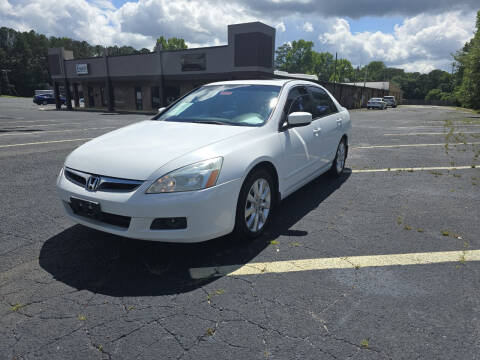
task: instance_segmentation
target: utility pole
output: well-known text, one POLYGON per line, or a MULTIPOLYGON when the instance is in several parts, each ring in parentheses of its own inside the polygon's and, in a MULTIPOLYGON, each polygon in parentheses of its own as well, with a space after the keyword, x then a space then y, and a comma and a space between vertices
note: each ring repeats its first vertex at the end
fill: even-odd
POLYGON ((336 83, 337 69, 337 51, 335 56, 334 71, 334 83, 336 83))

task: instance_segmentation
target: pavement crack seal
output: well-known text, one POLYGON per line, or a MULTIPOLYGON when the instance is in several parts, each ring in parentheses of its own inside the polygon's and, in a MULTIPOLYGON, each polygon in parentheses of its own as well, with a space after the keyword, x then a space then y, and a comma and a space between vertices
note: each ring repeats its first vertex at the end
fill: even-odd
POLYGON ((353 256, 345 257, 308 259, 268 262, 262 263, 252 263, 241 265, 230 265, 214 267, 194 268, 190 268, 190 276, 194 279, 225 276, 238 276, 279 273, 342 269, 358 269, 368 267, 401 266, 418 265, 422 265, 457 262, 460 257, 466 262, 480 261, 480 250, 464 250, 458 251, 434 252, 379 255, 353 256))

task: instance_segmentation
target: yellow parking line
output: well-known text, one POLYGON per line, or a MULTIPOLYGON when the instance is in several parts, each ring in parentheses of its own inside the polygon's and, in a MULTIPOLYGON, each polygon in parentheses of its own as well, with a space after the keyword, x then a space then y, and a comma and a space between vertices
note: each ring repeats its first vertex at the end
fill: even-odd
POLYGON ((110 127, 89 128, 80 129, 82 128, 76 129, 56 130, 39 131, 23 132, 22 131, 11 133, 4 134, 0 134, 0 138, 2 136, 12 136, 17 135, 15 136, 22 135, 32 135, 50 133, 68 132, 77 131, 98 130, 104 129, 108 129, 117 128, 112 126, 110 127))
MULTIPOLYGON (((447 144, 443 143, 436 143, 432 144, 410 144, 388 145, 378 145, 360 146, 352 147, 352 149, 365 149, 384 148, 389 148, 410 147, 419 147, 440 146, 444 146, 447 144)), ((448 145, 475 145, 480 144, 480 142, 471 142, 467 143, 448 143, 448 145)))
POLYGON ((253 263, 241 265, 231 265, 211 267, 190 268, 190 276, 195 279, 199 279, 222 276, 236 276, 253 275, 275 273, 284 273, 308 271, 340 269, 359 269, 365 267, 401 266, 459 262, 463 263, 467 262, 480 261, 480 250, 468 250, 464 251, 431 252, 381 255, 354 256, 350 257, 323 258, 253 263))
MULTIPOLYGON (((447 133, 443 132, 420 132, 416 133, 410 133, 396 134, 390 133, 392 134, 384 134, 384 136, 411 136, 430 135, 447 135, 447 133)), ((458 134, 480 134, 479 132, 454 132, 453 135, 458 134)))
POLYGON ((467 166, 459 166, 445 167, 447 166, 441 167, 426 167, 404 168, 391 168, 369 169, 356 169, 352 170, 352 173, 359 173, 380 172, 384 172, 405 171, 410 172, 417 171, 440 170, 462 170, 475 168, 480 167, 480 165, 469 165, 467 166))
POLYGON ((58 140, 49 141, 37 142, 28 143, 16 144, 0 145, 0 148, 4 148, 21 146, 38 145, 54 143, 72 142, 79 141, 84 141, 94 139, 92 138, 82 138, 78 139, 74 139, 58 140))

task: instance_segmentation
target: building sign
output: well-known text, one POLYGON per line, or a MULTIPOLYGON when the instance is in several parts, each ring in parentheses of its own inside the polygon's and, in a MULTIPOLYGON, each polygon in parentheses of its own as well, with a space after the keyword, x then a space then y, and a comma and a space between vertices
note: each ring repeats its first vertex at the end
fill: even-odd
POLYGON ((206 70, 206 57, 205 53, 198 53, 196 54, 185 54, 181 56, 181 63, 182 71, 202 71, 206 70))
POLYGON ((84 75, 88 74, 88 64, 76 64, 76 74, 79 75, 84 75))

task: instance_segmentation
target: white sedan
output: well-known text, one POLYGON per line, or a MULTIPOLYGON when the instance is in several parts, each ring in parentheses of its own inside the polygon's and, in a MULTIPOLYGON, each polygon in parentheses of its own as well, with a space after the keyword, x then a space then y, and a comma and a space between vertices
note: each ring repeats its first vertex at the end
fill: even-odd
POLYGON ((172 242, 200 242, 234 232, 245 239, 258 237, 269 224, 273 207, 280 201, 327 170, 334 176, 340 176, 344 170, 351 125, 349 113, 323 87, 307 81, 293 80, 249 80, 220 82, 204 86, 188 94, 160 112, 153 119, 137 123, 111 132, 83 144, 68 156, 58 178, 58 191, 67 213, 75 222, 103 231, 131 238, 172 242))

